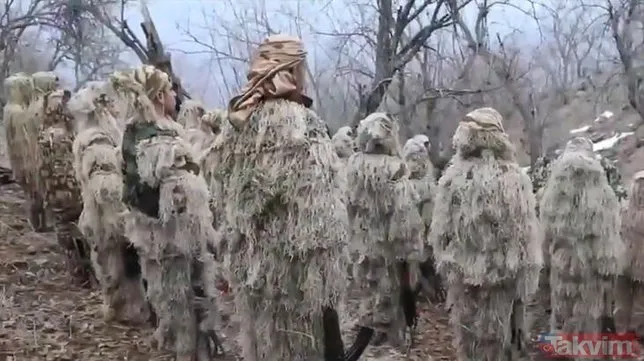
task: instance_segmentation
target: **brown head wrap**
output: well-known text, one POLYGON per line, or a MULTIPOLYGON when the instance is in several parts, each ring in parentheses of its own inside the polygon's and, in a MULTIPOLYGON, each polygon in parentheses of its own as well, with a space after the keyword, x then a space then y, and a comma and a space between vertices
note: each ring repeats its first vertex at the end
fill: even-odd
POLYGON ((306 58, 306 52, 300 39, 286 35, 275 35, 267 38, 258 48, 251 62, 251 68, 247 75, 248 83, 241 91, 241 95, 234 97, 229 103, 229 121, 237 128, 243 127, 252 113, 260 102, 267 99, 284 98, 299 102, 308 108, 313 103, 311 99, 302 94, 304 86, 304 69, 306 58))

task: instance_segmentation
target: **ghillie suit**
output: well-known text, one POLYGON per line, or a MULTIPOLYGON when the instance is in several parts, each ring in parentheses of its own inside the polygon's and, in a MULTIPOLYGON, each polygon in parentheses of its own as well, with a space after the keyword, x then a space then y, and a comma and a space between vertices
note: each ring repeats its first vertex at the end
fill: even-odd
POLYGON ((621 332, 635 332, 640 337, 644 337, 644 251, 643 247, 644 243, 644 171, 640 171, 634 175, 631 186, 629 198, 626 205, 622 210, 622 225, 621 234, 626 246, 624 274, 617 279, 616 306, 615 314, 617 330, 621 332))
MULTIPOLYGON (((429 157, 430 143, 427 136, 420 134, 408 139, 403 148, 403 158, 409 169, 409 178, 414 191, 414 202, 417 206, 421 218, 424 222, 424 226, 423 241, 426 241, 429 234, 431 223, 433 207, 434 207, 433 201, 436 184, 435 174, 433 165, 429 157)), ((422 263, 419 265, 421 274, 419 286, 426 292, 431 301, 436 302, 440 302, 444 301, 444 290, 440 278, 434 267, 434 259, 431 247, 426 245, 422 263)))
POLYGON ((450 323, 454 333, 454 341, 459 361, 494 361, 511 359, 514 350, 522 348, 523 316, 522 304, 536 291, 539 272, 542 265, 542 237, 535 212, 535 201, 530 179, 517 164, 514 148, 503 128, 501 115, 493 108, 480 108, 466 115, 455 132, 453 142, 456 153, 438 183, 429 239, 436 261, 436 267, 447 288, 447 305, 450 309, 450 323))
POLYGON ((550 167, 554 158, 551 156, 543 156, 538 158, 533 166, 528 170, 528 174, 532 180, 533 188, 533 192, 537 195, 537 199, 540 199, 540 194, 546 183, 550 175, 550 167))
POLYGON ((192 146, 194 153, 198 157, 194 160, 198 162, 201 155, 214 139, 214 136, 207 126, 202 124, 202 120, 205 114, 205 110, 199 102, 192 100, 185 100, 182 104, 180 111, 177 118, 177 122, 185 128, 184 136, 186 141, 192 146))
MULTIPOLYGON (((550 271, 549 246, 547 238, 544 243, 544 266, 541 273, 539 284, 539 288, 533 300, 526 306, 529 319, 530 328, 533 335, 548 331, 549 329, 549 318, 543 317, 544 314, 549 316, 551 313, 551 304, 550 297, 551 293, 550 284, 550 271)), ((556 154, 550 154, 538 158, 534 166, 530 168, 529 174, 533 182, 533 190, 539 203, 543 193, 545 185, 550 176, 553 162, 557 156, 556 154)), ((607 158, 600 155, 595 154, 605 171, 609 184, 621 202, 627 195, 621 179, 621 175, 614 162, 607 158)), ((537 213, 539 216, 539 207, 537 204, 537 213)))
POLYGON ((227 114, 226 110, 220 109, 208 111, 201 117, 201 123, 202 129, 206 132, 215 136, 219 135, 222 131, 222 129, 225 124, 230 124, 223 121, 227 119, 227 114))
MULTIPOLYGON (((357 150, 352 128, 348 126, 341 127, 332 137, 331 141, 340 161, 340 172, 338 176, 339 181, 338 183, 343 192, 348 196, 346 185, 346 167, 348 159, 357 150)), ((347 276, 349 281, 353 281, 353 266, 351 262, 347 262, 347 276)), ((349 252, 348 246, 346 249, 347 253, 347 260, 354 258, 349 252)), ((358 255, 354 255, 356 259, 358 255)))
POLYGON ((3 120, 5 125, 7 148, 13 176, 17 183, 22 187, 25 192, 29 191, 26 172, 29 166, 25 162, 25 158, 30 150, 26 131, 27 123, 31 121, 28 115, 27 110, 33 89, 32 79, 27 74, 21 73, 17 73, 7 78, 4 83, 7 102, 4 107, 3 112, 3 120))
POLYGON ((110 112, 111 100, 108 96, 105 82, 101 83, 90 84, 80 90, 70 99, 69 109, 74 117, 79 131, 73 144, 74 168, 82 190, 83 208, 79 221, 79 228, 90 244, 92 266, 102 291, 105 321, 110 321, 114 319, 123 322, 142 323, 148 320, 150 311, 144 293, 140 267, 136 251, 124 234, 124 221, 125 206, 122 201, 123 183, 120 158, 121 130, 110 112))
POLYGON ((549 248, 551 297, 552 312, 551 317, 551 330, 566 332, 576 332, 597 333, 603 330, 603 322, 612 318, 612 297, 614 281, 623 269, 620 265, 625 248, 620 236, 620 208, 618 200, 608 181, 604 170, 592 151, 592 144, 587 138, 577 137, 569 141, 563 153, 552 165, 552 171, 544 190, 540 204, 541 218, 549 248))
POLYGON ((216 351, 211 348, 213 330, 201 328, 209 325, 209 315, 203 316, 201 312, 212 312, 211 306, 201 301, 202 293, 203 262, 212 261, 207 257, 199 258, 207 242, 216 242, 217 238, 212 227, 212 217, 208 207, 209 192, 203 179, 198 176, 199 168, 193 161, 190 146, 178 135, 183 128, 166 115, 158 114, 150 98, 163 94, 166 100, 171 88, 171 82, 166 74, 151 66, 144 66, 127 73, 116 73, 111 76, 112 85, 120 92, 131 92, 136 99, 135 106, 139 112, 126 127, 123 138, 122 147, 124 187, 123 198, 130 211, 126 217, 125 234, 138 250, 143 276, 147 283, 147 297, 158 318, 158 324, 154 336, 159 348, 169 349, 175 352, 177 360, 210 360, 216 351))
POLYGON ((205 114, 205 110, 203 106, 200 102, 193 100, 187 100, 182 103, 182 106, 178 114, 177 118, 177 122, 187 129, 200 128, 201 119, 205 114))
POLYGON ((606 174, 609 184, 615 193, 619 201, 621 201, 627 198, 627 193, 626 188, 623 183, 621 174, 619 170, 614 162, 607 158, 602 156, 598 156, 600 161, 600 163, 606 174))
POLYGON ((346 159, 350 157, 357 150, 352 131, 351 127, 346 126, 339 128, 332 138, 332 142, 338 156, 342 159, 346 159))
POLYGON ((400 155, 400 147, 398 143, 398 124, 385 113, 373 113, 364 119, 358 139, 359 152, 350 157, 347 165, 348 213, 351 230, 351 237, 349 242, 350 254, 360 257, 352 262, 355 266, 354 275, 356 286, 361 288, 361 325, 375 328, 377 332, 375 345, 387 341, 397 348, 403 346, 405 328, 415 326, 415 314, 405 314, 409 312, 415 313, 414 296, 409 294, 415 287, 415 274, 424 252, 423 248, 425 224, 418 209, 419 198, 409 178, 409 170, 400 155), (411 304, 404 305, 402 293, 407 293, 406 297, 411 304))
POLYGON ((261 44, 252 62, 248 85, 229 104, 228 125, 222 127, 222 133, 203 160, 206 178, 212 190, 212 208, 216 213, 217 225, 225 234, 225 242, 219 245, 228 279, 232 286, 240 326, 239 339, 243 359, 247 361, 286 361, 357 360, 371 338, 367 329, 366 342, 345 352, 340 335, 338 316, 335 310, 346 287, 342 257, 347 235, 347 220, 341 190, 336 183, 338 160, 323 123, 315 113, 308 109, 313 101, 302 94, 306 54, 299 39, 276 34, 261 44))
POLYGON ((39 149, 39 135, 45 115, 45 98, 58 87, 58 78, 54 72, 38 72, 31 75, 34 88, 27 110, 27 122, 23 128, 24 142, 27 152, 24 157, 25 171, 25 175, 30 201, 30 221, 35 230, 39 232, 46 231, 47 225, 44 192, 44 185, 40 177, 40 168, 42 152, 39 149))
POLYGON ((75 130, 72 118, 66 107, 66 103, 70 96, 69 92, 62 89, 57 89, 45 95, 43 106, 44 115, 38 136, 38 145, 40 156, 39 176, 43 186, 44 192, 45 208, 53 214, 55 232, 58 243, 66 254, 68 270, 75 282, 84 287, 90 287, 93 280, 90 258, 90 250, 86 240, 78 228, 77 223, 83 208, 80 186, 76 178, 73 161, 73 144, 75 137, 75 130))
POLYGON ((108 81, 90 81, 75 93, 68 104, 68 107, 73 114, 77 133, 92 127, 99 127, 104 131, 108 133, 110 137, 120 144, 125 126, 125 121, 119 118, 119 106, 117 106, 117 95, 111 85, 108 81))

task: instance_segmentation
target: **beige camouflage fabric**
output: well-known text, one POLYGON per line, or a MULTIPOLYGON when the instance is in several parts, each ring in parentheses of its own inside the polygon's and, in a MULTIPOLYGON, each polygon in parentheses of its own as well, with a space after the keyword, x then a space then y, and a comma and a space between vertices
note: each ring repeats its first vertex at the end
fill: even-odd
POLYGON ((54 224, 57 240, 59 244, 67 255, 68 267, 73 279, 82 286, 89 286, 91 282, 91 268, 87 243, 76 225, 83 208, 80 187, 74 173, 72 146, 74 139, 74 130, 71 117, 65 109, 63 97, 65 96, 63 90, 57 90, 45 96, 44 109, 44 119, 38 134, 38 145, 42 160, 39 169, 39 174, 44 186, 45 207, 51 211, 54 217, 54 224))

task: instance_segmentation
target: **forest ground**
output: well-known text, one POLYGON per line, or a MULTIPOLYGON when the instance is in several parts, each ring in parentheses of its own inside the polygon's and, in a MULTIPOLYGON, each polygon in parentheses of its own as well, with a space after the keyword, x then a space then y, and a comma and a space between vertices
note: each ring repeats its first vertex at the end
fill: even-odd
MULTIPOLYGON (((25 210, 26 203, 22 192, 16 184, 0 185, 0 361, 29 361, 33 360, 58 361, 114 361, 118 360, 141 361, 157 361, 172 360, 171 355, 152 349, 149 341, 153 331, 151 327, 132 327, 103 321, 101 310, 101 295, 98 289, 84 289, 72 285, 65 273, 64 256, 58 250, 53 233, 40 234, 33 232, 28 222, 25 210)), ((377 348, 369 346, 362 360, 383 360, 392 361, 405 360, 442 361, 455 360, 447 324, 447 313, 441 305, 432 305, 422 302, 419 322, 415 335, 415 347, 407 355, 387 347, 377 348)), ((233 338, 234 325, 219 331, 229 355, 226 360, 240 359, 231 353, 237 353, 233 338)), ((351 342, 346 335, 345 343, 351 342)), ((342 329, 351 329, 350 324, 342 329)))

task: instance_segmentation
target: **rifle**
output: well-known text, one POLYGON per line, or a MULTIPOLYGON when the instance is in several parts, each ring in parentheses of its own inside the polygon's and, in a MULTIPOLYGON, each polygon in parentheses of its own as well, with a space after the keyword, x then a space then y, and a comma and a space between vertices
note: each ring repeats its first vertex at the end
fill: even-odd
POLYGON ((343 342, 341 336, 339 318, 336 310, 330 307, 323 307, 323 314, 324 342, 324 357, 325 361, 357 361, 363 353, 374 335, 374 329, 367 327, 361 327, 352 346, 345 352, 343 342))
POLYGON ((417 290, 411 286, 411 281, 410 268, 407 261, 402 261, 399 263, 401 288, 400 295, 400 302, 402 306, 406 324, 409 330, 409 348, 413 347, 413 338, 418 319, 416 303, 417 297, 417 290))
POLYGON ((203 305, 209 301, 206 295, 202 284, 193 281, 200 278, 203 272, 203 267, 201 261, 194 259, 192 270, 193 290, 195 298, 195 313, 197 320, 197 352, 200 353, 200 359, 206 359, 210 360, 219 357, 225 356, 225 352, 222 344, 215 331, 207 321, 208 315, 207 311, 209 307, 203 305), (207 353, 202 356, 201 353, 207 353), (201 325, 205 325, 202 329, 201 325))

